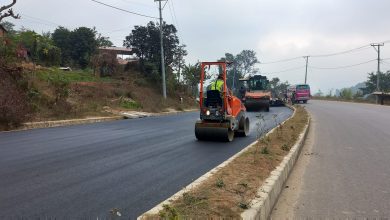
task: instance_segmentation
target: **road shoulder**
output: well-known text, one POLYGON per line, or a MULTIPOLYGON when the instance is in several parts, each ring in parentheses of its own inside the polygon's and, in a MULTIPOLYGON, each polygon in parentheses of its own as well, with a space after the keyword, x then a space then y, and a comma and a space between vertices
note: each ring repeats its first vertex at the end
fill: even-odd
POLYGON ((282 191, 274 207, 270 216, 270 219, 294 219, 294 215, 296 210, 298 209, 297 204, 301 190, 303 189, 303 184, 302 180, 307 167, 310 162, 311 158, 314 154, 312 151, 315 137, 316 121, 311 114, 311 122, 307 137, 304 144, 299 157, 296 162, 295 166, 286 182, 282 191))

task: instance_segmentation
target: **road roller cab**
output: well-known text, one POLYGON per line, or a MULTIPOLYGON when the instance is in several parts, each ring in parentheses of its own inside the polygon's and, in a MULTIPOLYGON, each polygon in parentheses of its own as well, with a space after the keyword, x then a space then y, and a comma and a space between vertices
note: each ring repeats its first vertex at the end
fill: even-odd
POLYGON ((226 80, 226 71, 228 62, 202 62, 201 65, 200 90, 199 94, 200 120, 197 121, 195 125, 195 135, 198 140, 232 141, 235 135, 238 136, 247 136, 249 132, 249 120, 246 116, 246 110, 240 99, 232 95, 231 91, 227 89, 226 80), (213 83, 221 73, 222 75, 223 84, 220 90, 211 88, 213 83))

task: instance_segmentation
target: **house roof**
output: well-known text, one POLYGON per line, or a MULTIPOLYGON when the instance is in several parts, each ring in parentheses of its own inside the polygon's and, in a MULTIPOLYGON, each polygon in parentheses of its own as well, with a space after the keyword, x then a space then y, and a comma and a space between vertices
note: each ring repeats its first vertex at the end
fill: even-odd
POLYGON ((132 49, 131 48, 121 47, 99 47, 99 50, 104 51, 109 51, 114 52, 118 54, 128 55, 132 55, 133 53, 132 49))

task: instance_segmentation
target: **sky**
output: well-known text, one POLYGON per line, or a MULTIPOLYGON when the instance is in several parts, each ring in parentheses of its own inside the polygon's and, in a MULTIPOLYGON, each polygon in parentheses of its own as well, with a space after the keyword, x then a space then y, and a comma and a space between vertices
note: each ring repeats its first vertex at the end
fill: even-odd
MULTIPOLYGON (((269 78, 277 77, 292 84, 303 83, 305 76, 305 60, 302 56, 309 56, 307 82, 311 86, 313 93, 321 89, 325 94, 332 90, 353 86, 367 79, 367 73, 377 71, 377 51, 369 44, 385 42, 381 50, 381 70, 390 70, 390 15, 390 1, 386 0, 224 0, 199 0, 195 1, 183 0, 169 0, 163 11, 164 20, 168 23, 176 25, 181 43, 187 45, 188 55, 185 62, 193 64, 199 61, 214 61, 222 57, 227 53, 237 54, 245 49, 254 50, 260 62, 256 67, 269 78), (360 49, 332 56, 318 56, 350 50, 368 45, 360 49), (346 68, 340 68, 360 63, 364 64, 346 68), (286 62, 271 62, 294 58, 286 62)), ((131 31, 135 25, 145 25, 151 20, 157 20, 123 12, 104 6, 90 0, 19 0, 13 9, 23 17, 18 20, 7 19, 15 24, 17 29, 22 27, 34 30, 38 33, 52 31, 59 25, 72 29, 82 26, 96 27, 97 31, 108 37, 117 46, 122 46, 123 40, 131 31)), ((158 3, 153 0, 98 0, 123 9, 158 18, 158 3)), ((0 0, 0 6, 12 1, 10 0, 0 0)))

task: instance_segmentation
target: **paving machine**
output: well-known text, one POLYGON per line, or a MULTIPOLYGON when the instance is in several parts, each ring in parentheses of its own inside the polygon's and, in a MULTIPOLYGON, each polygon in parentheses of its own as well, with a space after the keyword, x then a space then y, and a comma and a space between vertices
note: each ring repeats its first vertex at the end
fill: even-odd
POLYGON ((199 94, 200 120, 197 121, 195 125, 195 135, 198 140, 213 140, 231 142, 234 138, 234 136, 247 136, 249 133, 249 120, 246 116, 246 109, 239 98, 233 96, 231 91, 227 89, 226 82, 226 70, 228 63, 226 62, 202 62, 201 65, 200 88, 199 94), (208 89, 210 88, 206 85, 215 80, 217 75, 223 73, 223 86, 221 91, 208 89), (212 67, 214 70, 214 76, 213 74, 212 67))

